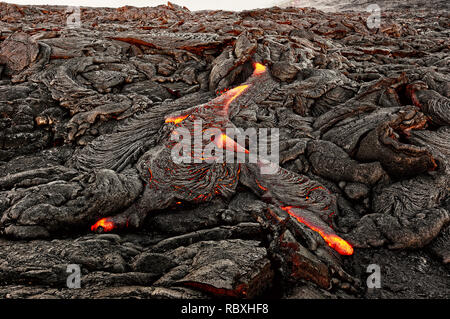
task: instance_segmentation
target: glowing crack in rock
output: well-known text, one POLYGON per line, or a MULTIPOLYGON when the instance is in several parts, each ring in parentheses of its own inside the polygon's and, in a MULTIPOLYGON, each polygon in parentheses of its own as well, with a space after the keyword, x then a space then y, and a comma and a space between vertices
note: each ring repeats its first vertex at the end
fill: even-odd
POLYGON ((301 215, 296 213, 291 209, 295 208, 291 206, 280 207, 289 214, 289 215, 293 217, 299 222, 305 225, 311 229, 319 234, 325 241, 328 245, 342 255, 352 255, 354 251, 353 247, 346 241, 340 237, 333 233, 324 229, 319 226, 313 224, 309 221, 307 221, 305 217, 301 215))

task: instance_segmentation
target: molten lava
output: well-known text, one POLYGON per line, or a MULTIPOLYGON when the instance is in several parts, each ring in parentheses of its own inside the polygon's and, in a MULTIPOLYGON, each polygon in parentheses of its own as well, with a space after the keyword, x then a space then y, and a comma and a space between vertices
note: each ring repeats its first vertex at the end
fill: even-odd
MULTIPOLYGON (((230 90, 226 90, 226 92, 221 96, 224 96, 226 101, 224 106, 224 110, 228 112, 228 107, 232 102, 233 100, 243 93, 246 89, 250 87, 250 86, 251 85, 247 84, 245 85, 241 85, 234 88, 230 90)), ((252 75, 252 76, 256 76, 261 75, 265 73, 267 69, 266 66, 265 66, 260 63, 255 63, 254 66, 254 71, 252 75)))
POLYGON ((235 99, 245 91, 249 86, 250 85, 243 85, 236 87, 228 91, 224 94, 226 101, 224 106, 224 110, 227 112, 228 112, 228 108, 229 106, 232 102, 235 99))
POLYGON ((110 220, 110 218, 104 218, 99 220, 95 223, 95 224, 91 226, 91 231, 92 231, 96 232, 101 226, 103 232, 108 232, 116 228, 116 226, 113 221, 110 220))
POLYGON ((254 66, 254 70, 253 75, 259 75, 263 74, 266 70, 266 67, 263 65, 259 63, 255 63, 254 66))
POLYGON ((189 115, 183 115, 175 117, 170 117, 165 120, 165 123, 172 123, 177 124, 181 122, 186 119, 189 115))
POLYGON ((229 150, 227 151, 232 151, 236 153, 244 153, 248 154, 250 152, 249 151, 237 143, 231 138, 229 137, 225 134, 221 134, 217 141, 215 139, 214 142, 219 148, 229 150))
POLYGON ((335 234, 327 233, 322 229, 310 223, 300 216, 291 211, 292 206, 286 206, 281 208, 301 223, 306 225, 306 226, 320 234, 323 239, 328 243, 328 245, 342 255, 352 255, 354 251, 352 246, 346 241, 340 237, 335 234))

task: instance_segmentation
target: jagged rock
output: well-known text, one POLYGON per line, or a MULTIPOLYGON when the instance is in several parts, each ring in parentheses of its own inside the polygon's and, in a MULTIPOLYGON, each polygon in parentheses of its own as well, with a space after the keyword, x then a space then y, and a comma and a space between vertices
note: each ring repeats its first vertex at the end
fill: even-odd
POLYGON ((346 185, 344 190, 347 196, 352 199, 357 200, 363 198, 367 196, 369 192, 369 188, 365 185, 361 183, 350 183, 346 185))
POLYGON ((166 257, 165 255, 152 253, 144 253, 139 255, 133 263, 132 267, 134 271, 152 273, 156 275, 160 275, 165 273, 169 269, 175 267, 176 265, 171 259, 166 257))
POLYGON ((450 263, 450 248, 448 244, 448 242, 450 235, 450 227, 447 226, 440 234, 430 245, 430 250, 440 258, 444 264, 446 264, 450 263))
POLYGON ((8 37, 1 45, 0 50, 0 63, 6 65, 6 72, 11 74, 16 72, 21 71, 27 67, 36 60, 39 52, 39 45, 29 34, 21 32, 17 32, 8 37))
POLYGON ((372 185, 376 183, 381 179, 386 176, 386 174, 379 162, 365 163, 361 164, 353 160, 341 149, 333 143, 325 141, 313 141, 308 144, 307 155, 313 167, 317 174, 335 181, 340 181, 357 182, 372 185))
POLYGON ((215 241, 204 241, 185 247, 181 247, 173 251, 172 255, 178 256, 177 262, 189 266, 183 273, 175 272, 170 272, 161 280, 156 283, 158 285, 181 285, 202 291, 206 293, 221 296, 248 298, 254 298, 259 296, 267 289, 271 287, 273 278, 273 272, 265 247, 259 247, 258 241, 247 241, 235 239, 237 240, 215 241))

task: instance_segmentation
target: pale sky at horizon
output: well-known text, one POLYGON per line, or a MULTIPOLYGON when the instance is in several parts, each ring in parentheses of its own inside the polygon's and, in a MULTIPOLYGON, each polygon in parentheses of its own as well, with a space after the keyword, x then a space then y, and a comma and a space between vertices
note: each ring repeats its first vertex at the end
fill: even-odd
MULTIPOLYGON (((127 5, 138 7, 151 7, 163 4, 167 4, 168 0, 5 0, 0 0, 0 1, 23 5, 62 5, 79 6, 102 7, 119 7, 127 5)), ((223 1, 205 0, 171 0, 170 2, 187 7, 191 10, 218 10, 216 9, 238 11, 259 8, 270 7, 281 1, 273 0, 227 0, 223 1)))

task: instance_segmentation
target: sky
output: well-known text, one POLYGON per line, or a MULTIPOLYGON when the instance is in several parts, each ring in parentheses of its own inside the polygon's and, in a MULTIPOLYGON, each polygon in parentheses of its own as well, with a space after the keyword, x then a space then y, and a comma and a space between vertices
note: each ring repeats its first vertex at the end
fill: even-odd
MULTIPOLYGON (((170 2, 187 7, 191 10, 203 10, 207 9, 212 10, 217 10, 215 9, 238 11, 259 8, 270 7, 281 1, 273 0, 171 0, 170 2)), ((47 4, 52 5, 91 6, 89 7, 119 7, 127 5, 139 7, 154 6, 162 4, 167 4, 167 0, 85 0, 5 0, 0 0, 0 1, 18 4, 31 5, 43 5, 47 4)))

